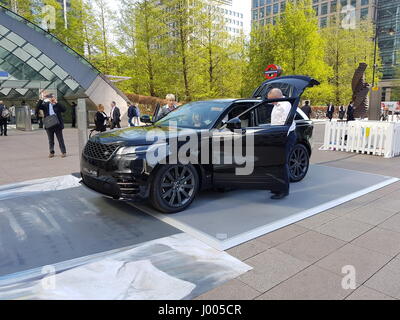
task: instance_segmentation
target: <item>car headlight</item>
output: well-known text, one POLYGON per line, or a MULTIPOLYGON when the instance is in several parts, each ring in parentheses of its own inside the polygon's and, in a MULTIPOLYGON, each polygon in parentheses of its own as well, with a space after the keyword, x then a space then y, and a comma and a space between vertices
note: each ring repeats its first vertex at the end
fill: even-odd
POLYGON ((120 148, 117 152, 117 155, 126 156, 133 156, 135 155, 153 151, 161 147, 164 147, 168 144, 164 143, 158 143, 156 144, 141 146, 124 147, 120 148))

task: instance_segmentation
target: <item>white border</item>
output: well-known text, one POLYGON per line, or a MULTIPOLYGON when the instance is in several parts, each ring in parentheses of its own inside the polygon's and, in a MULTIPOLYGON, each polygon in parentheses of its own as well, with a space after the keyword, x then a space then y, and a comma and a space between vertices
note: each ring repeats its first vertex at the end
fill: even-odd
POLYGON ((221 250, 226 250, 266 234, 279 229, 320 213, 329 209, 367 194, 399 181, 400 179, 396 178, 389 178, 387 180, 367 188, 362 189, 358 191, 337 199, 327 202, 323 204, 295 214, 286 218, 278 220, 274 222, 254 229, 231 238, 227 240, 221 241, 199 230, 168 216, 151 210, 148 207, 131 203, 132 206, 162 221, 187 233, 211 246, 216 249, 221 250))

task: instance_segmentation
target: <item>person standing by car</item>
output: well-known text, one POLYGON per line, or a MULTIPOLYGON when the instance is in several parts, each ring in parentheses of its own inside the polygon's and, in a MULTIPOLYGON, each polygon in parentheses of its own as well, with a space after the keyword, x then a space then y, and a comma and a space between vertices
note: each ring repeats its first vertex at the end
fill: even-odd
POLYGON ((104 110, 105 110, 104 106, 101 104, 99 104, 97 108, 98 110, 96 114, 95 115, 95 126, 96 126, 95 130, 101 132, 105 132, 107 127, 107 122, 108 118, 107 115, 104 110))
POLYGON ((159 113, 157 117, 157 120, 159 120, 164 117, 171 112, 178 108, 176 101, 175 95, 171 94, 169 94, 166 96, 167 104, 162 107, 161 108, 159 113))
MULTIPOLYGON (((289 196, 290 186, 289 157, 295 144, 297 139, 296 131, 296 125, 294 120, 289 129, 287 141, 285 145, 285 161, 283 173, 284 187, 280 190, 273 190, 271 191, 274 195, 270 198, 274 200, 279 200, 289 196)), ((290 102, 286 101, 282 101, 280 102, 273 102, 274 107, 271 114, 271 125, 285 125, 286 122, 291 110, 292 106, 290 102)), ((282 91, 278 87, 270 90, 268 94, 268 99, 280 99, 284 98, 282 91)))
POLYGON ((4 105, 3 101, 0 101, 0 122, 1 136, 7 136, 7 126, 8 120, 10 116, 10 113, 6 106, 4 105))
POLYGON ((111 104, 111 112, 110 116, 111 122, 111 130, 113 130, 115 128, 121 128, 120 121, 121 123, 120 116, 121 118, 120 109, 116 106, 116 102, 114 100, 111 104))
POLYGON ((132 127, 136 125, 133 122, 132 124, 133 119, 137 117, 137 113, 136 108, 129 100, 128 103, 128 120, 129 126, 132 127))
POLYGON ((306 114, 309 119, 311 119, 312 110, 310 105, 310 101, 305 101, 305 105, 301 107, 301 110, 306 114))
POLYGON ((56 135, 63 158, 67 157, 66 151, 66 147, 64 141, 63 133, 64 125, 62 113, 66 112, 66 107, 60 104, 52 93, 45 98, 40 99, 37 106, 37 110, 42 110, 44 114, 44 120, 43 120, 48 137, 49 147, 50 153, 48 158, 54 158, 55 154, 54 145, 54 135, 56 135))
POLYGON ((329 120, 332 121, 333 116, 335 111, 335 108, 333 104, 331 103, 329 103, 327 107, 327 110, 326 115, 329 120))

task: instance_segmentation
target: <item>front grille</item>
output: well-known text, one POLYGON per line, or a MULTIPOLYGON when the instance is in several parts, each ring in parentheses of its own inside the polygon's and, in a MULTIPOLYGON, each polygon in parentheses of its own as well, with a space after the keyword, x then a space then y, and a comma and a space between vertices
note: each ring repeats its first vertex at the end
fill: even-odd
POLYGON ((89 140, 84 149, 84 155, 87 157, 98 160, 106 161, 110 159, 114 153, 119 147, 121 145, 117 144, 103 144, 90 141, 89 140))

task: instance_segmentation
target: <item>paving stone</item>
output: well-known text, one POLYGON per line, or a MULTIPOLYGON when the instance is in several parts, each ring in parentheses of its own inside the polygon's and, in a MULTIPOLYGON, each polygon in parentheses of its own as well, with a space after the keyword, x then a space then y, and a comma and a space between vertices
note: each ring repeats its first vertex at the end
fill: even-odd
POLYGON ((381 223, 389 218, 395 214, 392 210, 378 209, 370 205, 366 205, 366 206, 361 207, 352 211, 345 216, 347 218, 354 220, 360 221, 375 226, 381 223))
POLYGON ((335 273, 340 276, 344 276, 346 274, 342 272, 342 268, 349 265, 354 266, 356 273, 356 284, 359 286, 387 263, 390 261, 391 257, 380 253, 356 246, 351 244, 347 244, 331 254, 316 263, 316 265, 335 273))
POLYGON ((400 233, 376 227, 356 239, 352 241, 352 244, 368 249, 376 251, 393 257, 400 253, 400 233))
POLYGON ((353 291, 351 289, 347 290, 342 288, 342 277, 313 265, 304 270, 257 298, 257 300, 283 300, 281 299, 290 300, 322 300, 343 299, 353 291))
POLYGON ((327 212, 322 212, 324 213, 317 214, 311 217, 298 222, 296 224, 305 228, 312 229, 318 228, 320 226, 328 222, 337 218, 339 218, 337 216, 331 213, 327 212))
POLYGON ((260 292, 264 292, 270 289, 276 285, 292 276, 307 267, 309 263, 302 261, 273 248, 247 260, 245 262, 254 268, 254 269, 239 277, 238 279, 260 292))
POLYGON ((268 244, 257 239, 250 241, 235 247, 228 250, 227 249, 227 253, 243 261, 260 253, 265 251, 271 247, 272 246, 268 244))
POLYGON ((395 300, 395 299, 382 293, 367 287, 363 286, 357 288, 354 292, 347 297, 346 300, 395 300))
POLYGON ((293 224, 265 235, 258 238, 257 239, 267 244, 271 247, 277 246, 278 245, 286 241, 296 237, 310 230, 295 224, 293 224))
POLYGON ((307 232, 276 247, 278 249, 301 260, 313 263, 318 260, 328 255, 339 248, 345 244, 345 242, 322 234, 314 231, 307 232))
POLYGON ((400 257, 393 260, 380 270, 370 279, 365 283, 365 286, 376 290, 380 292, 400 300, 400 257))
POLYGON ((236 279, 232 279, 234 280, 229 281, 221 286, 214 289, 196 298, 195 300, 250 300, 260 295, 258 291, 254 289, 242 282, 236 279))
POLYGON ((394 215, 379 225, 380 228, 398 232, 400 233, 400 214, 395 214, 397 215, 394 215))
POLYGON ((325 224, 317 228, 316 227, 316 231, 329 236, 348 242, 356 238, 374 227, 374 226, 367 224, 363 222, 353 220, 346 218, 342 217, 337 219, 336 219, 325 224))

